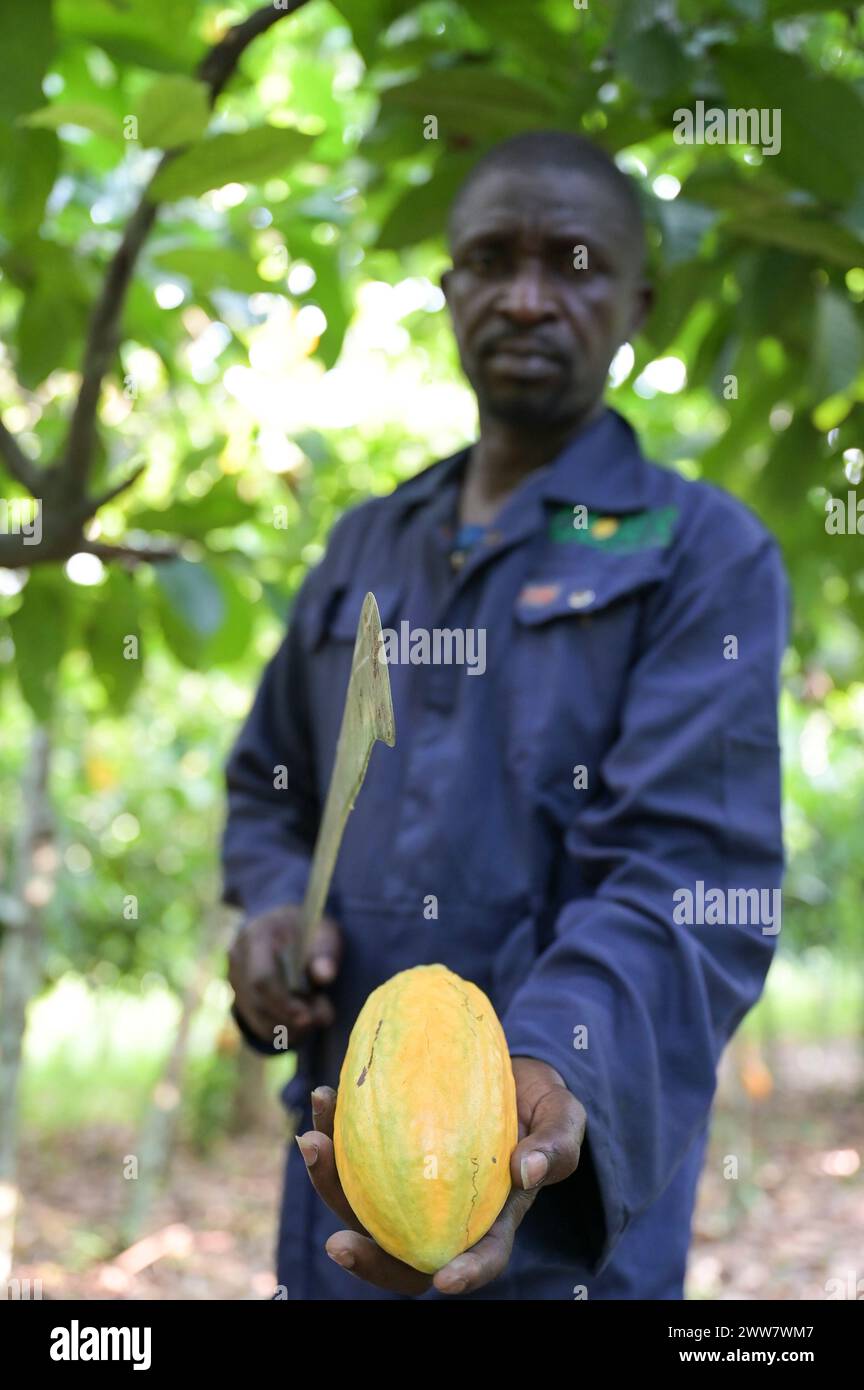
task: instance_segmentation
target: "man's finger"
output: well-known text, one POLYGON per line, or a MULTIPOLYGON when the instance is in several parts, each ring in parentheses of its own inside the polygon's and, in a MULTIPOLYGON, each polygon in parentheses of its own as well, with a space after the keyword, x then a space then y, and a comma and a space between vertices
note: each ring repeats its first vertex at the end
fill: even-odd
POLYGON ((315 931, 307 955, 307 972, 314 984, 323 985, 331 983, 338 973, 341 962, 342 950, 342 934, 337 924, 331 918, 323 917, 315 931))
POLYGON ((322 1085, 315 1088, 311 1093, 311 1105, 314 1128, 328 1136, 332 1141, 337 1096, 337 1092, 331 1087, 322 1085))
POLYGON ((312 1026, 311 1001, 307 998, 291 994, 277 981, 269 979, 253 982, 249 991, 259 1012, 270 1018, 274 1026, 286 1027, 293 1042, 297 1035, 312 1026))
POLYGON ((553 1086, 539 1098, 534 1107, 529 1132, 517 1145, 511 1157, 511 1177, 515 1188, 528 1190, 562 1181, 571 1175, 578 1166, 586 1124, 586 1111, 577 1098, 563 1086, 553 1086))
POLYGON ((430 1276, 423 1274, 386 1253, 370 1237, 359 1234, 352 1230, 338 1231, 326 1241, 325 1248, 329 1256, 344 1269, 376 1287, 409 1296, 415 1296, 423 1293, 429 1288, 431 1281, 430 1276))
POLYGON ((533 1203, 536 1194, 512 1189, 500 1214, 488 1232, 473 1246, 456 1257, 435 1274, 433 1283, 440 1292, 448 1294, 471 1293, 487 1284, 504 1272, 510 1259, 516 1231, 533 1203))
POLYGON ((349 1229, 366 1234, 365 1229, 355 1215, 345 1195, 337 1172, 332 1138, 318 1130, 310 1130, 297 1137, 297 1142, 306 1164, 310 1179, 317 1193, 325 1203, 349 1229))

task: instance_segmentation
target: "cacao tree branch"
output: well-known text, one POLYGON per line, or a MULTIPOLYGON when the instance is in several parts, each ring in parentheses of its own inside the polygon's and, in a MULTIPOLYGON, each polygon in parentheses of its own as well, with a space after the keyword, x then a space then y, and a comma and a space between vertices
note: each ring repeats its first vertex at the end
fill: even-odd
POLYGON ((94 554, 106 562, 113 560, 156 563, 177 558, 179 553, 177 549, 161 546, 146 547, 123 544, 113 544, 88 539, 83 535, 80 524, 69 524, 66 516, 58 520, 54 511, 43 508, 41 512, 42 524, 41 536, 23 533, 0 534, 0 567, 9 569, 30 568, 38 564, 63 561, 77 553, 94 554))
MULTIPOLYGON (((96 418, 102 382, 119 344, 121 315, 131 277, 140 251, 157 215, 158 203, 149 199, 148 190, 159 172, 183 147, 164 152, 127 226, 121 242, 112 260, 101 292, 92 314, 84 350, 81 387, 68 432, 63 465, 70 495, 75 498, 84 492, 94 452, 96 437, 96 418)), ((309 0, 287 0, 284 9, 272 4, 256 11, 230 30, 205 56, 198 68, 198 76, 209 85, 211 105, 228 81, 247 46, 279 20, 301 8, 309 0)))
POLYGON ((108 489, 94 498, 85 499, 87 509, 84 515, 84 519, 90 517, 99 509, 131 487, 146 469, 146 464, 142 463, 124 480, 108 489))
POLYGON ((244 50, 254 39, 268 30, 273 24, 303 7, 309 0, 287 0, 279 9, 274 3, 255 11, 242 22, 232 27, 224 37, 205 56, 198 68, 198 78, 209 85, 211 94, 211 104, 216 100, 233 72, 244 50))
MULTIPOLYGON (((146 187, 141 201, 127 224, 122 240, 111 262, 98 300, 92 313, 84 350, 81 385, 67 436, 63 468, 68 496, 78 498, 84 493, 92 461, 96 439, 96 415, 104 377, 119 345, 120 318, 134 267, 142 246, 156 218, 158 204, 147 202, 146 187)), ((165 154, 156 169, 161 169, 169 156, 165 154)))
POLYGON ((157 563, 179 558, 180 553, 178 549, 173 547, 138 547, 125 544, 114 545, 95 541, 83 540, 77 548, 79 552, 95 555, 104 561, 122 560, 137 563, 157 563))
POLYGON ((40 472, 25 455, 14 437, 8 430, 0 417, 0 454, 11 476, 34 496, 39 496, 39 482, 40 472))
MULTIPOLYGON (((31 566, 66 559, 80 547, 70 543, 67 527, 55 532, 52 527, 45 527, 43 518, 41 537, 36 533, 26 536, 23 531, 0 533, 0 567, 11 569, 31 566)), ((44 518, 44 508, 40 514, 44 518)))

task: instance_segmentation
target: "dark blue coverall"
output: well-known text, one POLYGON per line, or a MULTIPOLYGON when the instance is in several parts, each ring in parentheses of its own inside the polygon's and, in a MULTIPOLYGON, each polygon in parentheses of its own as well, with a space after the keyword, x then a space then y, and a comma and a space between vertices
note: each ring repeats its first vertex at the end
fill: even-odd
MULTIPOLYGON (((775 898, 783 867, 777 722, 778 671, 787 631, 788 591, 776 544, 750 512, 724 493, 646 461, 627 422, 608 409, 548 466, 528 476, 509 497, 484 542, 457 571, 449 560, 465 449, 343 516, 332 532, 325 557, 301 585, 286 638, 268 667, 228 766, 229 810, 224 843, 225 896, 248 916, 301 899, 334 755, 362 598, 374 591, 385 629, 486 629, 486 671, 472 676, 467 665, 389 664, 398 745, 377 745, 342 844, 329 907, 344 931, 345 955, 332 993, 338 1021, 303 1047, 284 1102, 302 1111, 301 1129, 312 1127, 309 1092, 317 1083, 336 1086, 350 1027, 370 991, 398 970, 440 961, 489 993, 514 1054, 542 1059, 557 1069, 587 1110, 587 1137, 578 1171, 541 1193, 519 1230, 508 1270, 473 1299, 680 1299, 718 1056, 762 988, 778 929, 736 909, 734 921, 676 921, 676 893, 758 889, 775 898), (287 768, 287 789, 273 788, 278 767, 287 768)), ((393 1299, 337 1267, 322 1248, 340 1223, 315 1194, 294 1143, 290 1144, 278 1250, 278 1279, 288 1299, 393 1299)))

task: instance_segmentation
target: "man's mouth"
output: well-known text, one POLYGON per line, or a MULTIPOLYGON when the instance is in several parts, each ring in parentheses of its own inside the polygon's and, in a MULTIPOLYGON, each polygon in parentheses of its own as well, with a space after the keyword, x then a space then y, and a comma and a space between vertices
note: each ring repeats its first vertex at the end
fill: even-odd
POLYGON ((542 345, 525 340, 504 340, 492 346, 486 353, 491 367, 497 374, 534 379, 548 376, 561 371, 561 358, 542 345))

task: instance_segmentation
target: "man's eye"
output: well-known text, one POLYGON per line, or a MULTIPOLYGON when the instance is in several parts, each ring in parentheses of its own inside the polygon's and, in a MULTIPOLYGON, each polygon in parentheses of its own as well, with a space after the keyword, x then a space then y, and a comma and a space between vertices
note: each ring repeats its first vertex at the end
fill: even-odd
POLYGON ((500 269, 504 263, 504 256, 501 248, 493 246, 476 247, 469 255, 467 259, 470 268, 477 271, 486 273, 500 269))

